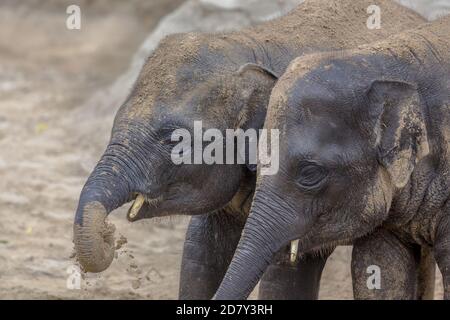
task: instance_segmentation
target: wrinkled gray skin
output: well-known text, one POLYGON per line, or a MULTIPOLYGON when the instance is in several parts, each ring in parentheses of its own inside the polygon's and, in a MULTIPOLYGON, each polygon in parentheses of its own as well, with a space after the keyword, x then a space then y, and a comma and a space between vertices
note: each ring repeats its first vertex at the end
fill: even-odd
MULTIPOLYGON (((234 258, 216 295, 216 299, 241 299, 246 298, 267 266, 274 252, 294 238, 300 238, 299 250, 304 251, 316 250, 355 240, 353 276, 360 277, 369 265, 381 266, 382 286, 401 279, 405 287, 412 287, 414 279, 411 267, 417 260, 415 248, 432 249, 443 278, 445 299, 450 299, 450 27, 450 16, 409 32, 405 32, 378 43, 343 52, 312 55, 295 60, 273 90, 265 123, 266 129, 280 129, 280 170, 276 176, 258 176, 253 205, 234 258), (380 248, 372 253, 368 248, 380 248)), ((364 282, 357 278, 354 287, 355 295, 365 298, 372 297, 364 282)))
MULTIPOLYGON (((370 30, 365 28, 367 17, 366 8, 374 2, 365 0, 355 3, 349 0, 333 2, 326 0, 307 0, 289 15, 257 27, 233 33, 212 35, 190 33, 166 38, 146 63, 132 92, 117 114, 108 147, 82 190, 74 224, 74 240, 77 257, 82 267, 89 272, 101 272, 109 266, 114 256, 114 228, 104 221, 111 211, 136 198, 137 194, 145 195, 146 202, 133 221, 176 214, 193 215, 186 237, 181 275, 180 298, 206 299, 212 297, 220 283, 236 248, 249 210, 255 183, 255 174, 244 165, 174 165, 170 158, 172 147, 171 134, 175 129, 185 128, 191 131, 195 120, 202 120, 204 128, 235 129, 262 128, 265 117, 266 108, 277 74, 282 74, 293 58, 309 51, 350 48, 379 39, 421 23, 422 19, 408 10, 386 0, 375 1, 384 9, 382 30, 370 30)), ((304 256, 295 265, 287 262, 286 248, 280 249, 279 257, 267 271, 260 288, 260 297, 270 299, 317 299, 321 273, 329 250, 321 256, 304 256)))

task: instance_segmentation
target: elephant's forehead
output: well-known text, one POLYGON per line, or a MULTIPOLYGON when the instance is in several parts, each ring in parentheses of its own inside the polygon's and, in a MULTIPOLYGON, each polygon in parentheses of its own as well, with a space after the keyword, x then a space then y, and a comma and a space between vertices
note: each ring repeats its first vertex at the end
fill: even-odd
POLYGON ((175 63, 171 66, 167 66, 168 62, 160 63, 167 69, 161 69, 162 67, 158 65, 149 67, 142 72, 131 93, 127 103, 126 112, 129 118, 134 119, 141 119, 183 112, 187 108, 191 107, 190 101, 195 97, 211 96, 213 93, 207 91, 206 83, 212 82, 211 76, 207 71, 205 67, 196 63, 186 63, 184 60, 183 63, 175 63))
POLYGON ((311 140, 318 144, 322 145, 327 144, 343 144, 349 140, 355 138, 356 134, 354 130, 345 125, 345 123, 336 119, 322 118, 318 119, 298 125, 296 130, 289 130, 289 135, 295 135, 299 139, 303 141, 307 141, 311 140))
POLYGON ((300 79, 290 85, 288 89, 277 87, 272 95, 267 118, 270 124, 276 125, 281 127, 288 126, 316 121, 323 122, 319 119, 324 119, 332 125, 341 119, 351 117, 351 106, 344 101, 351 101, 351 97, 352 93, 347 94, 343 92, 338 95, 326 85, 317 83, 308 79, 300 79))
POLYGON ((147 121, 158 120, 164 120, 171 117, 178 116, 188 116, 189 113, 195 111, 184 97, 187 92, 181 93, 174 91, 169 94, 148 94, 150 95, 133 94, 130 98, 124 110, 125 117, 131 120, 143 120, 147 121))
POLYGON ((288 142, 285 148, 291 153, 293 152, 301 156, 316 158, 328 158, 331 160, 344 154, 356 156, 361 149, 361 138, 357 131, 348 126, 342 121, 338 119, 320 118, 296 126, 289 129, 284 132, 285 138, 288 142))

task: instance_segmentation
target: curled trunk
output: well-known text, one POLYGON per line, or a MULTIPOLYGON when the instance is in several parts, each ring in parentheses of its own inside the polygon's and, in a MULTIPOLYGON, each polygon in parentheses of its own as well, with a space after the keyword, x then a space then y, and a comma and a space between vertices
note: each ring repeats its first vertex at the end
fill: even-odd
POLYGON ((107 212, 104 206, 100 202, 94 201, 85 205, 81 211, 81 216, 83 216, 83 223, 74 223, 74 242, 77 259, 84 271, 89 272, 101 272, 108 268, 114 257, 114 242, 115 244, 114 236, 115 226, 106 222, 107 212))
POLYGON ((73 230, 74 234, 74 241, 76 256, 83 270, 87 272, 101 272, 108 268, 114 258, 115 250, 115 246, 114 235, 115 227, 107 222, 106 219, 109 213, 130 200, 131 192, 131 188, 129 182, 129 175, 117 162, 115 157, 108 156, 104 155, 102 159, 94 170, 90 176, 81 193, 73 230))

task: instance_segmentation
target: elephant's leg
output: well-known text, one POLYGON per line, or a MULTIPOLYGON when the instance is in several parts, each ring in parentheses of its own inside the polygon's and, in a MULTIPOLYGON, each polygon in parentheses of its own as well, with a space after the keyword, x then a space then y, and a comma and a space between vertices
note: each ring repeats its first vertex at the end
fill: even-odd
POLYGON ((418 279, 417 298, 420 300, 434 300, 435 283, 436 263, 434 258, 434 254, 432 248, 424 246, 421 249, 421 253, 418 274, 418 279))
POLYGON ((370 235, 355 241, 353 248, 351 268, 352 270, 353 290, 355 299, 410 300, 417 298, 417 284, 420 255, 420 251, 413 247, 406 245, 390 232, 384 229, 379 229, 370 235))
POLYGON ((282 300, 314 300, 318 299, 321 275, 327 259, 331 253, 318 255, 319 254, 306 254, 301 257, 294 263, 289 262, 289 249, 288 247, 277 254, 275 261, 268 267, 260 282, 259 293, 259 299, 282 300))
POLYGON ((211 299, 218 288, 222 280, 235 251, 240 238, 243 227, 245 223, 245 219, 240 219, 223 212, 206 214, 192 217, 187 231, 182 260, 180 278, 179 299, 211 299))
POLYGON ((434 247, 434 253, 436 261, 443 277, 444 295, 444 300, 450 300, 450 217, 445 217, 440 220, 436 233, 434 247))

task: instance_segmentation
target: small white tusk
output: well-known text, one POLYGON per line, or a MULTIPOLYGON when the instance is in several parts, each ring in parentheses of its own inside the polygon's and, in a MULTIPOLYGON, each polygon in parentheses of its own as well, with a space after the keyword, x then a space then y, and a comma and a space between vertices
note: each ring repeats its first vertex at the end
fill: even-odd
POLYGON ((298 249, 299 240, 297 239, 298 240, 291 241, 290 250, 290 259, 291 263, 295 263, 297 259, 298 249))
POLYGON ((133 204, 129 212, 129 217, 133 219, 134 218, 136 217, 138 213, 145 201, 145 199, 143 195, 139 194, 133 204))

